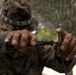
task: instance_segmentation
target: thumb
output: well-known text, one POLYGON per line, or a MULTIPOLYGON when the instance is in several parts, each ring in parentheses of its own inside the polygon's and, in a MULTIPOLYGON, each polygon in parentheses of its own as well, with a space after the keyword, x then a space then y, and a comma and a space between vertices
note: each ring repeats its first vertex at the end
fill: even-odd
POLYGON ((65 37, 66 33, 62 28, 57 28, 56 31, 57 33, 61 33, 61 36, 64 37, 65 37))

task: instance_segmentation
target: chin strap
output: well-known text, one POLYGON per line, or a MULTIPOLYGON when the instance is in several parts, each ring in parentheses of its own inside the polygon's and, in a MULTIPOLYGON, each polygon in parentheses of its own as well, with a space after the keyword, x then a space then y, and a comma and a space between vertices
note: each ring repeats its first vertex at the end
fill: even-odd
POLYGON ((0 15, 2 20, 9 24, 16 26, 26 26, 32 23, 33 21, 33 19, 31 17, 29 20, 23 21, 16 21, 12 20, 4 15, 2 12, 2 9, 0 9, 0 15))

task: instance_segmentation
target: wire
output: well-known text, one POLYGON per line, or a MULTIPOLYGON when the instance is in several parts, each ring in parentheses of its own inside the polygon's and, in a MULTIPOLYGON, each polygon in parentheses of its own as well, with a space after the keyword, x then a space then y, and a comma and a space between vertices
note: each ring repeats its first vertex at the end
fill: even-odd
POLYGON ((65 74, 66 75, 68 75, 66 69, 65 62, 64 64, 64 59, 62 57, 62 62, 65 74))
MULTIPOLYGON (((61 36, 60 32, 59 34, 58 32, 58 43, 59 41, 58 45, 58 49, 60 52, 60 46, 62 41, 61 36)), ((67 75, 66 67, 64 61, 63 57, 62 59, 61 57, 62 62, 63 70, 64 68, 65 75, 67 75)))

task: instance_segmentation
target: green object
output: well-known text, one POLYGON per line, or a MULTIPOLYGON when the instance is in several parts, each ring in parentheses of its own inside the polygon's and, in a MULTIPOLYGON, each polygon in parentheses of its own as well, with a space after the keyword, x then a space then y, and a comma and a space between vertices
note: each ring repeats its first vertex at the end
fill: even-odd
POLYGON ((56 41, 57 39, 57 34, 47 27, 46 27, 42 29, 40 27, 38 30, 38 34, 37 35, 39 40, 45 39, 46 40, 52 40, 56 41))

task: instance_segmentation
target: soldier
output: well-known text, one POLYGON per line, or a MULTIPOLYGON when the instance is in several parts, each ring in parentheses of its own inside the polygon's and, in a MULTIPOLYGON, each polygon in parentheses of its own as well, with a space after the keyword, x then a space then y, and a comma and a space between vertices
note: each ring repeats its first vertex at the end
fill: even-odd
POLYGON ((73 37, 72 34, 68 33, 64 31, 60 28, 57 29, 56 32, 61 33, 62 42, 60 46, 58 47, 60 48, 59 50, 57 45, 52 47, 53 46, 48 45, 42 46, 36 46, 37 42, 38 41, 36 36, 29 31, 33 31, 37 25, 33 18, 31 16, 31 12, 30 7, 26 1, 24 0, 5 0, 1 9, 0 20, 0 33, 1 31, 0 38, 0 44, 1 42, 0 51, 0 74, 3 75, 41 75, 43 70, 44 66, 51 68, 59 72, 65 72, 69 73, 73 67, 75 63, 75 57, 74 59, 76 52, 76 38, 73 37), (65 70, 64 68, 62 60, 62 58, 63 58, 65 66, 65 70))

